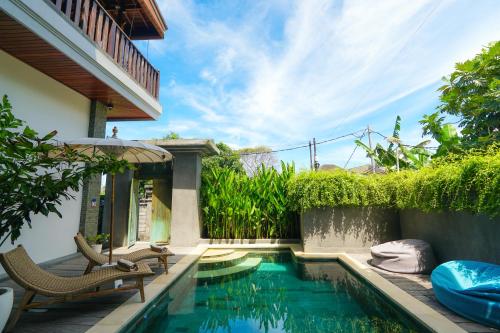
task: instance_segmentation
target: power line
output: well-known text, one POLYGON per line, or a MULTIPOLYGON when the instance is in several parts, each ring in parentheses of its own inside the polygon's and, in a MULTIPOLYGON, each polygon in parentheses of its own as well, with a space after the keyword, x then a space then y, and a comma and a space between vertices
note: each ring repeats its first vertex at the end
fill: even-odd
MULTIPOLYGON (((275 153, 279 152, 288 151, 305 148, 309 148, 309 143, 307 144, 301 145, 293 147, 281 149, 272 150, 263 152, 256 152, 240 153, 240 155, 253 155, 271 153, 275 153)), ((356 134, 358 133, 365 130, 359 130, 354 132, 346 134, 336 137, 316 142, 316 145, 327 143, 347 137, 351 136, 358 137, 360 137, 356 134)))
MULTIPOLYGON (((351 136, 361 139, 366 135, 366 129, 361 129, 356 131, 335 137, 316 142, 316 145, 324 144, 327 143, 351 136), (361 135, 357 134, 362 131, 361 135)), ((287 148, 278 149, 260 152, 254 152, 240 153, 241 156, 254 155, 273 153, 296 150, 298 149, 309 148, 309 143, 305 144, 299 145, 287 148)), ((371 130, 371 132, 380 136, 385 139, 389 137, 377 131, 371 130)), ((418 146, 410 145, 406 144, 399 144, 402 146, 414 148, 421 148, 418 146)), ((438 149, 438 147, 423 147, 429 149, 438 149)), ((348 161, 352 158, 354 151, 348 161)))
MULTIPOLYGON (((381 133, 376 131, 372 131, 372 133, 374 133, 382 137, 387 140, 389 137, 381 133)), ((410 145, 406 144, 400 144, 401 146, 413 148, 422 148, 421 146, 410 145)), ((438 149, 438 147, 425 147, 423 148, 429 149, 438 149)))
POLYGON ((263 152, 256 152, 240 153, 240 155, 253 155, 260 154, 273 153, 287 151, 299 149, 309 147, 308 143, 307 145, 303 145, 289 148, 274 150, 267 151, 263 152))
POLYGON ((362 132, 366 131, 363 129, 361 130, 360 130, 350 133, 337 137, 329 139, 328 139, 322 141, 316 142, 317 145, 333 141, 346 137, 350 136, 354 136, 359 138, 359 136, 355 134, 362 131, 362 132))
MULTIPOLYGON (((358 145, 356 144, 354 149, 350 155, 347 161, 344 166, 344 168, 345 170, 348 164, 352 158, 358 147, 358 145)), ((361 136, 360 135, 359 140, 361 140, 364 136, 366 133, 366 129, 361 136)))

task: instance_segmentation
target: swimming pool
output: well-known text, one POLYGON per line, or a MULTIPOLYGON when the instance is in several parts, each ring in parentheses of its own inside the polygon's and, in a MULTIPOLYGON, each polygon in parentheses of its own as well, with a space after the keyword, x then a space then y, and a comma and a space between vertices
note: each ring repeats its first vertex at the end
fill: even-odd
POLYGON ((315 332, 428 332, 424 328, 337 261, 298 262, 289 251, 269 252, 256 252, 242 253, 229 263, 196 264, 148 307, 146 311, 137 316, 122 332, 158 333, 183 332, 298 332, 302 333, 315 332))

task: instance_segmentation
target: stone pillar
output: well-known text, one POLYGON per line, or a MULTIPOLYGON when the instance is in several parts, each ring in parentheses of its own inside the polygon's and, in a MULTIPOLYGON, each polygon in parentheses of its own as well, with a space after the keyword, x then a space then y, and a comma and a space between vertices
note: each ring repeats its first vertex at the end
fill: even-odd
POLYGON ((171 245, 178 246, 193 246, 197 245, 201 236, 200 192, 201 178, 201 156, 199 152, 180 152, 175 154, 173 169, 172 211, 171 234, 171 245))
MULTIPOLYGON (((96 235, 98 226, 99 207, 101 183, 101 175, 96 175, 88 179, 83 182, 82 197, 82 201, 79 230, 84 236, 96 235)), ((88 137, 105 138, 106 120, 106 106, 100 102, 93 100, 91 103, 88 132, 88 137)))

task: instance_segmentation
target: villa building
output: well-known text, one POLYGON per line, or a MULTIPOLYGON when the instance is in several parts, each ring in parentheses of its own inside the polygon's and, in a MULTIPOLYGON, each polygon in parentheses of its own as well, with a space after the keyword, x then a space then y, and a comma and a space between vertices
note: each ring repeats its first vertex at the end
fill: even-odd
MULTIPOLYGON (((57 130, 59 139, 68 139, 84 137, 105 137, 106 120, 155 120, 162 114, 162 108, 159 102, 160 73, 134 45, 133 40, 162 39, 167 28, 155 0, 127 0, 123 1, 103 0, 0 0, 0 95, 7 94, 16 115, 42 134, 57 130)), ((32 223, 33 229, 24 231, 16 244, 3 244, 0 252, 4 252, 21 243, 36 262, 44 262, 74 253, 76 249, 73 237, 79 230, 87 234, 96 234, 99 208, 100 177, 85 183, 82 190, 75 194, 76 199, 65 202, 61 208, 62 220, 53 214, 48 217, 35 216, 32 223)))

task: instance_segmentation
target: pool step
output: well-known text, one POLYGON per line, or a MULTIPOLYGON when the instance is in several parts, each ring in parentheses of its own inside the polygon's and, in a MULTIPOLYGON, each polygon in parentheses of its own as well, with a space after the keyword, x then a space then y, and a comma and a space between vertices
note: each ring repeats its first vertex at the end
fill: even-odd
POLYGON ((213 270, 209 270, 199 271, 194 275, 195 278, 200 279, 209 279, 222 277, 231 275, 245 272, 249 272, 257 268, 261 262, 263 258, 256 258, 252 257, 246 259, 242 262, 236 265, 228 267, 213 270))
POLYGON ((236 265, 240 263, 244 260, 248 253, 249 252, 243 251, 239 251, 223 256, 211 257, 205 258, 201 258, 198 262, 198 270, 212 270, 220 268, 223 268, 236 265))
POLYGON ((202 258, 210 258, 224 256, 234 253, 236 251, 233 249, 208 249, 202 256, 202 258))

